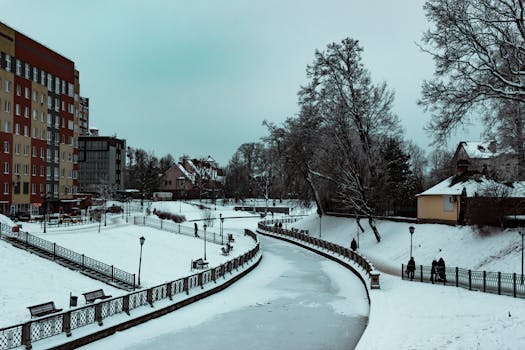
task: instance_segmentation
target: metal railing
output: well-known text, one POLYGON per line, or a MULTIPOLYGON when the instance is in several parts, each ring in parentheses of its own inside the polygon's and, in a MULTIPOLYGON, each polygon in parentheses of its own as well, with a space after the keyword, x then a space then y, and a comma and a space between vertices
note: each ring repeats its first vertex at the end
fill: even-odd
POLYGON ((457 267, 446 267, 442 269, 438 266, 434 274, 432 274, 432 267, 420 265, 416 266, 413 278, 408 274, 406 264, 401 264, 401 275, 403 280, 410 280, 429 283, 460 287, 471 290, 523 298, 525 298, 525 276, 520 274, 470 270, 457 267))
POLYGON ((101 327, 104 319, 124 312, 129 316, 132 310, 144 305, 152 305, 157 301, 169 298, 171 301, 174 295, 184 293, 189 294, 190 289, 201 288, 206 284, 214 282, 221 277, 226 278, 226 273, 233 273, 232 271, 244 266, 259 253, 259 242, 249 251, 218 266, 192 275, 146 289, 129 293, 125 295, 108 299, 92 304, 51 315, 28 321, 22 324, 0 328, 0 350, 15 348, 24 345, 29 348, 33 342, 63 333, 71 335, 72 330, 97 322, 101 327))
MULTIPOLYGON (((176 223, 170 220, 164 220, 149 216, 135 216, 133 220, 134 225, 143 226, 149 227, 161 230, 184 235, 195 237, 195 233, 194 228, 183 226, 179 223, 176 223)), ((225 244, 227 241, 227 233, 223 231, 223 238, 219 232, 211 231, 208 226, 206 233, 206 241, 218 244, 225 244)), ((198 231, 198 235, 200 239, 204 239, 204 231, 202 227, 199 227, 198 231)))
POLYGON ((374 281, 372 281, 372 288, 378 288, 379 277, 372 263, 370 262, 364 257, 352 250, 328 241, 324 240, 308 235, 307 231, 303 231, 284 229, 275 225, 281 223, 293 223, 298 219, 289 218, 281 220, 280 219, 263 221, 258 223, 258 229, 265 231, 275 233, 291 237, 327 250, 331 252, 336 253, 345 257, 356 263, 365 270, 371 279, 378 277, 377 278, 377 286, 374 285, 374 281))
POLYGON ((134 289, 136 288, 135 279, 135 275, 85 255, 78 253, 55 243, 22 231, 16 232, 11 232, 11 228, 6 225, 2 224, 1 229, 2 235, 14 239, 20 243, 27 247, 37 248, 48 253, 52 256, 53 260, 60 257, 68 262, 79 265, 83 268, 92 270, 105 276, 112 279, 110 281, 118 281, 123 283, 134 289))

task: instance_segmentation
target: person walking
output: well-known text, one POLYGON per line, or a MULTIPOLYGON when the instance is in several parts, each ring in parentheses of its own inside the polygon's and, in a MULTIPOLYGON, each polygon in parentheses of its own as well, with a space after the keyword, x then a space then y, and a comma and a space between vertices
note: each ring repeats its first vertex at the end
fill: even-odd
POLYGON ((351 248, 354 252, 357 248, 357 243, 354 237, 351 242, 351 248))
POLYGON ((433 285, 436 278, 437 269, 436 271, 437 264, 437 261, 434 259, 433 258, 431 269, 431 274, 430 281, 431 281, 433 285))
POLYGON ((195 237, 199 237, 198 232, 198 226, 196 222, 194 224, 194 233, 195 237))
POLYGON ((413 257, 412 256, 409 260, 409 261, 407 264, 407 274, 410 279, 413 280, 414 276, 415 268, 415 261, 413 257))
POLYGON ((440 280, 441 280, 446 283, 446 268, 445 263, 443 258, 441 257, 437 263, 437 268, 440 280))

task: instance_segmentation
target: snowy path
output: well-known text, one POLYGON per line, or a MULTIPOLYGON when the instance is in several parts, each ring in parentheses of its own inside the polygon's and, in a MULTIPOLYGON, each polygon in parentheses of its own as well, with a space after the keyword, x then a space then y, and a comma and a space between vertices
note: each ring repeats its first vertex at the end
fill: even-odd
POLYGON ((366 326, 369 308, 364 287, 352 273, 337 264, 305 250, 270 238, 260 237, 264 256, 259 266, 247 276, 225 291, 163 317, 89 345, 84 348, 99 349, 103 348, 120 349, 171 349, 175 346, 182 349, 238 349, 242 348, 259 349, 343 349, 354 348, 366 326))

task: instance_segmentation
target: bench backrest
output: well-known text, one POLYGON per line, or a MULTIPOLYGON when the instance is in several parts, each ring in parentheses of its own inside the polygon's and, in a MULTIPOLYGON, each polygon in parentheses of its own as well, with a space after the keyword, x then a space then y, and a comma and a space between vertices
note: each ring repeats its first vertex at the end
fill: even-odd
POLYGON ((104 296, 104 293, 102 289, 97 290, 86 293, 83 293, 83 294, 87 300, 99 298, 104 296))
POLYGON ((53 301, 46 303, 28 307, 30 311, 31 315, 37 315, 48 312, 56 309, 53 301))

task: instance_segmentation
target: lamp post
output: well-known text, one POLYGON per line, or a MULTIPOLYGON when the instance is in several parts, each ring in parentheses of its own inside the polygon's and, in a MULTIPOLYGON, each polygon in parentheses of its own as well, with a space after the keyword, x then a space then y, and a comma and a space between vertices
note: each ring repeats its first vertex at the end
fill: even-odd
POLYGON ((317 212, 319 217, 319 238, 323 237, 322 236, 322 213, 321 209, 318 208, 317 212))
POLYGON ((43 193, 41 193, 41 197, 43 200, 43 225, 44 223, 43 229, 43 233, 46 233, 46 216, 48 211, 47 208, 48 203, 47 200, 47 194, 43 193))
POLYGON ((412 259, 412 238, 415 231, 415 227, 414 226, 410 226, 409 228, 410 238, 410 256, 412 259))
POLYGON ((141 283, 140 280, 141 272, 141 268, 142 252, 142 248, 144 244, 145 240, 145 239, 142 235, 139 239, 140 245, 140 253, 139 262, 138 279, 138 285, 142 284, 141 283))
POLYGON ((222 213, 220 213, 220 225, 221 241, 221 245, 225 244, 223 242, 223 226, 224 218, 222 217, 222 213))
POLYGON ((356 212, 355 217, 356 223, 357 239, 357 248, 359 248, 359 230, 360 232, 359 228, 358 221, 357 222, 358 218, 358 214, 356 212))
POLYGON ((204 261, 206 261, 206 230, 207 226, 205 222, 203 226, 204 232, 204 261))
POLYGON ((521 226, 518 232, 521 236, 521 284, 524 284, 524 239, 525 231, 521 226))
POLYGON ((107 203, 105 200, 104 209, 104 225, 106 228, 107 224, 107 219, 106 221, 107 213, 107 203))

